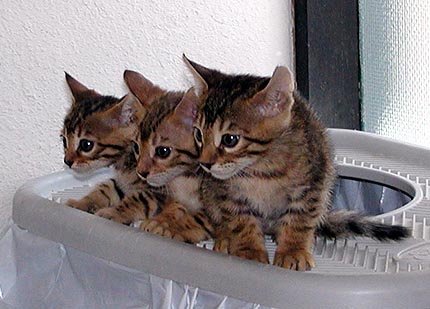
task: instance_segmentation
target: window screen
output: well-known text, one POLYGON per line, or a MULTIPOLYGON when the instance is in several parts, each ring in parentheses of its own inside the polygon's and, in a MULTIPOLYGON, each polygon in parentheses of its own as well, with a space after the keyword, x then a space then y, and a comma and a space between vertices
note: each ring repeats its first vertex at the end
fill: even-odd
POLYGON ((362 112, 362 128, 366 131, 372 132, 397 139, 430 147, 430 0, 359 0, 359 31, 360 49, 362 112))

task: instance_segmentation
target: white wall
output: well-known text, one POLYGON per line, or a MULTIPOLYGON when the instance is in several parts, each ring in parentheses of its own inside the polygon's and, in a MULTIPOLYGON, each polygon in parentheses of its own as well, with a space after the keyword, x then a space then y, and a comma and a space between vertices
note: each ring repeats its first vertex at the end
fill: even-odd
POLYGON ((123 95, 126 89, 122 81, 123 70, 127 68, 139 71, 163 87, 178 89, 189 85, 180 56, 184 51, 190 58, 205 65, 229 72, 241 72, 269 75, 277 64, 292 65, 292 25, 290 1, 280 0, 232 0, 213 1, 209 0, 179 1, 156 0, 150 1, 121 1, 107 0, 98 2, 86 0, 64 1, 33 0, 3 1, 0 16, 0 229, 11 215, 12 200, 15 190, 28 179, 54 172, 63 168, 63 157, 59 134, 65 112, 69 105, 70 97, 64 78, 63 70, 68 72, 85 84, 105 94, 123 95))

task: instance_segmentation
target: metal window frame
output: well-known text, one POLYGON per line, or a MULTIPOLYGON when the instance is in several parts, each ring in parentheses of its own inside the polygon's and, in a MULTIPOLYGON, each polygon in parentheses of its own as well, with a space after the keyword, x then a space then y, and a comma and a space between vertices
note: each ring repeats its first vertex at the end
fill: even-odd
POLYGON ((358 1, 332 0, 293 0, 295 31, 295 50, 296 76, 299 91, 308 99, 321 119, 327 127, 354 129, 361 129, 360 100, 359 82, 360 78, 359 56, 358 1))

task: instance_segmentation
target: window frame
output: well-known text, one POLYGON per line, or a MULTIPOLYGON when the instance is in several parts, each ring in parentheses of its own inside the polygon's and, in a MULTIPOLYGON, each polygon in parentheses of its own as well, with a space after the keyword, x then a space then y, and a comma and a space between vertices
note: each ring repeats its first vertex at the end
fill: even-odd
POLYGON ((295 52, 296 74, 298 89, 309 101, 323 122, 327 127, 353 129, 361 130, 360 86, 358 8, 358 1, 332 0, 328 1, 308 0, 293 0, 295 32, 295 52))

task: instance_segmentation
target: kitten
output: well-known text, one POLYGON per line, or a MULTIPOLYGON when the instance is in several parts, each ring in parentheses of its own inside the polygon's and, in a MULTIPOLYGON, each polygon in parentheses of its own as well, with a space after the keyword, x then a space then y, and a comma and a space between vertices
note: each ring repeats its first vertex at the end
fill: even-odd
MULTIPOLYGON (((97 186, 91 193, 80 200, 68 200, 67 205, 87 211, 93 212, 97 215, 120 223, 129 224, 138 220, 143 220, 140 228, 148 232, 190 243, 196 243, 209 238, 211 228, 202 214, 195 212, 191 213, 180 203, 184 199, 174 200, 164 189, 151 186, 140 178, 136 172, 135 152, 139 152, 138 144, 131 142, 141 128, 155 129, 154 125, 174 110, 177 105, 182 106, 184 93, 166 91, 156 86, 137 72, 125 71, 124 78, 132 93, 121 99, 102 96, 84 86, 68 75, 66 77, 75 99, 64 125, 65 160, 71 168, 81 172, 89 170, 88 166, 98 167, 113 164, 116 174, 114 178, 97 186), (83 148, 82 144, 93 146, 83 148)), ((169 128, 180 130, 183 121, 173 122, 169 128)))
POLYGON ((330 236, 358 234, 381 239, 400 239, 409 236, 408 230, 400 226, 389 226, 372 222, 351 212, 329 213, 330 193, 336 176, 325 128, 321 124, 308 104, 295 90, 295 82, 290 71, 284 67, 277 67, 270 79, 248 75, 229 75, 209 69, 188 60, 184 57, 196 80, 196 89, 201 101, 197 120, 195 124, 194 138, 201 152, 198 161, 207 175, 201 178, 200 195, 204 210, 214 226, 216 242, 214 249, 268 264, 268 255, 265 247, 264 234, 272 234, 278 245, 275 253, 274 264, 288 269, 305 270, 315 266, 311 251, 315 233, 326 234, 330 236))
POLYGON ((69 199, 66 205, 104 217, 125 224, 129 224, 137 220, 146 219, 158 212, 165 199, 163 195, 149 187, 146 183, 142 182, 135 173, 136 163, 131 146, 131 142, 137 131, 139 123, 145 114, 145 107, 132 95, 127 95, 120 99, 110 96, 104 96, 88 88, 66 73, 66 81, 72 93, 74 100, 65 118, 62 134, 65 155, 64 163, 77 173, 86 173, 98 168, 113 165, 115 177, 101 183, 91 192, 80 200, 69 199), (113 206, 121 211, 112 212, 113 206))
POLYGON ((193 89, 185 93, 172 95, 165 92, 140 75, 135 75, 132 83, 130 78, 126 82, 131 92, 143 102, 145 101, 142 92, 147 93, 150 88, 152 93, 158 93, 158 103, 150 106, 146 115, 141 124, 138 137, 133 146, 137 160, 137 173, 145 181, 154 188, 159 188, 166 191, 168 207, 163 208, 161 213, 142 223, 141 229, 149 231, 156 230, 163 233, 172 230, 190 242, 197 242, 208 238, 212 233, 212 228, 205 216, 200 210, 201 206, 198 196, 198 191, 200 178, 196 171, 198 167, 197 160, 199 153, 192 136, 193 126, 197 112, 194 105, 195 97, 193 89))

